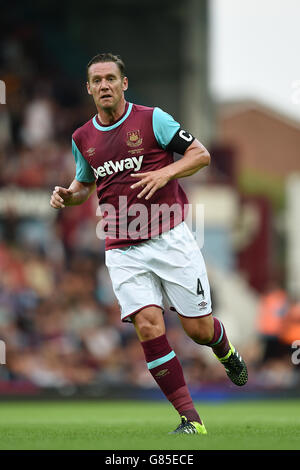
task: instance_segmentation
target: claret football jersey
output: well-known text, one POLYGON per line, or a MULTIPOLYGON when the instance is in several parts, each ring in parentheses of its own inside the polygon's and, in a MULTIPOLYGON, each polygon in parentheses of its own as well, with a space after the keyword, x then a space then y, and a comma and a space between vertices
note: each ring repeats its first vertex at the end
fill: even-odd
POLYGON ((76 179, 80 182, 96 182, 98 198, 104 225, 105 241, 105 249, 120 248, 139 243, 156 236, 174 227, 183 221, 188 201, 185 193, 177 179, 171 180, 162 188, 158 189, 150 199, 136 197, 143 189, 130 187, 139 180, 130 174, 142 173, 160 169, 174 162, 173 153, 168 146, 180 126, 171 116, 157 107, 152 108, 126 102, 125 112, 117 122, 107 126, 100 123, 97 115, 75 131, 72 137, 72 150, 76 164, 76 179))

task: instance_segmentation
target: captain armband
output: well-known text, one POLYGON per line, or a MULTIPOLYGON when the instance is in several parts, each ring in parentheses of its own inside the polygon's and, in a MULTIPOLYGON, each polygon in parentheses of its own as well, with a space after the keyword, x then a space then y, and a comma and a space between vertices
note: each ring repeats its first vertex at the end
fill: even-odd
POLYGON ((187 149, 195 139, 195 137, 191 134, 187 132, 183 129, 179 128, 170 142, 167 146, 166 148, 171 151, 183 155, 187 149))

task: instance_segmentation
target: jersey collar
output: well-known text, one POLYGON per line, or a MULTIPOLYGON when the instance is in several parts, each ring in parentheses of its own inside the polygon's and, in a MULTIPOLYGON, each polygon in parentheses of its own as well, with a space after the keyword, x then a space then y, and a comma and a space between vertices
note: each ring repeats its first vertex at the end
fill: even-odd
POLYGON ((94 116, 92 121, 95 128, 101 131, 109 131, 114 129, 121 125, 127 118, 131 112, 133 104, 131 103, 129 103, 128 108, 126 112, 120 120, 109 126, 101 126, 97 121, 96 117, 97 115, 94 116))

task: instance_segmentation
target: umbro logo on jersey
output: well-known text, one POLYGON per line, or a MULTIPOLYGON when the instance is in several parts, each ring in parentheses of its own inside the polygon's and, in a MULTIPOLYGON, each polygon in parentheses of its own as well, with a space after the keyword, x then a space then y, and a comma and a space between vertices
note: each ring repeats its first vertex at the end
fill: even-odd
POLYGON ((86 152, 88 155, 90 157, 95 155, 96 148, 89 148, 86 152))
POLYGON ((116 161, 112 161, 112 160, 104 162, 103 165, 93 169, 96 178, 101 177, 101 178, 107 175, 110 175, 117 172, 127 170, 139 171, 141 167, 144 155, 137 157, 130 157, 116 161))

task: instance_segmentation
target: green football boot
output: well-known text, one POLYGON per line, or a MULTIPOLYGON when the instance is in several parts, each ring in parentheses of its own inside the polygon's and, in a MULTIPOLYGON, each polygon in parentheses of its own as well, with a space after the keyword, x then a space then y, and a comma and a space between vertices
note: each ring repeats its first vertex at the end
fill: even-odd
POLYGON ((243 359, 236 350, 233 345, 229 341, 230 349, 226 356, 222 358, 216 356, 219 361, 224 365, 227 375, 230 379, 235 385, 242 386, 246 384, 248 379, 248 374, 247 367, 243 359))
POLYGON ((205 435, 208 433, 207 432, 203 423, 201 425, 199 422, 193 421, 189 421, 185 416, 181 416, 181 424, 173 431, 167 434, 200 434, 205 435))

